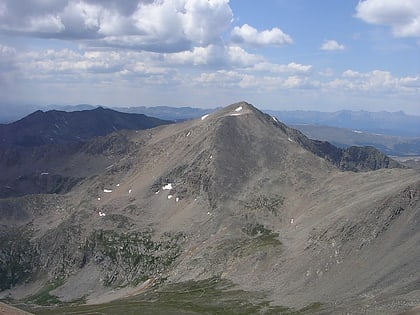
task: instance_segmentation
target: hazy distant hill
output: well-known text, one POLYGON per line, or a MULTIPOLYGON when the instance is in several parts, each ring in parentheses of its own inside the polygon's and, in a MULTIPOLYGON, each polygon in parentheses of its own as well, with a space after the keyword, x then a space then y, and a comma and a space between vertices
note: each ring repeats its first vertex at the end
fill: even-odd
POLYGON ((330 126, 342 128, 353 129, 373 133, 397 136, 406 137, 420 137, 420 116, 407 115, 403 112, 388 112, 384 111, 380 112, 355 111, 343 110, 335 112, 303 111, 281 111, 267 110, 266 112, 275 116, 286 124, 293 125, 307 124, 316 125, 330 126))
POLYGON ((374 134, 357 130, 353 130, 335 127, 304 124, 306 125, 293 125, 291 126, 299 130, 312 139, 327 141, 339 147, 358 146, 372 146, 378 149, 385 154, 397 156, 420 156, 420 138, 408 138, 393 136, 374 134))
POLYGON ((165 124, 171 123, 170 121, 166 121, 140 114, 129 114, 99 107, 95 109, 69 112, 53 110, 45 112, 39 110, 13 123, 0 125, 0 146, 16 145, 25 146, 36 146, 55 143, 71 143, 84 141, 96 136, 102 136, 115 131, 124 129, 133 130, 138 130, 150 128, 165 124))

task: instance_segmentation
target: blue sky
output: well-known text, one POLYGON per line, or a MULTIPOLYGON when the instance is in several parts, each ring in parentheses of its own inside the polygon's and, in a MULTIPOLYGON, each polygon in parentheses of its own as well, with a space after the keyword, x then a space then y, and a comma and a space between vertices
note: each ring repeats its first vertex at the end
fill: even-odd
POLYGON ((237 101, 246 100, 263 109, 291 110, 296 109, 330 111, 344 109, 378 111, 400 111, 420 115, 420 0, 365 0, 361 1, 313 0, 125 0, 0 0, 0 104, 74 104, 85 103, 112 106, 155 106, 160 105, 206 107, 224 106, 237 101))

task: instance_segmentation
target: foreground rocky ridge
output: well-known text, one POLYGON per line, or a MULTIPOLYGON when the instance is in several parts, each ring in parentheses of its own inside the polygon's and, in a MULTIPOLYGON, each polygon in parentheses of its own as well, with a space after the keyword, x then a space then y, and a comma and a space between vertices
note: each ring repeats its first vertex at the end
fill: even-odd
MULTIPOLYGON (((342 310, 355 309, 372 311, 403 310, 420 303, 415 296, 419 289, 416 263, 420 257, 420 236, 418 231, 420 183, 418 171, 398 168, 398 164, 372 149, 340 150, 326 143, 314 142, 246 103, 238 103, 196 120, 143 131, 124 131, 90 141, 80 146, 43 176, 57 173, 79 178, 77 182, 63 194, 35 194, 1 199, 1 282, 4 289, 26 282, 50 285, 46 302, 84 300, 90 303, 107 301, 101 298, 114 288, 137 286, 138 293, 152 285, 218 279, 231 282, 238 288, 250 292, 263 292, 272 304, 300 308, 320 302, 326 310, 342 310), (362 173, 344 172, 340 170, 367 171, 362 173)), ((17 298, 36 293, 36 286, 24 294, 23 286, 3 292, 17 298)))

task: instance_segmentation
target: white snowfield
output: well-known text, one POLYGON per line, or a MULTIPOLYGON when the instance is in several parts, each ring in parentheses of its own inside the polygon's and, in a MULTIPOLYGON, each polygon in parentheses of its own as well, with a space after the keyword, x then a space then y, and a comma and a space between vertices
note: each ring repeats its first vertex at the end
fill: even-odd
POLYGON ((112 190, 106 189, 104 189, 103 192, 106 193, 112 193, 112 190))
POLYGON ((210 114, 207 114, 203 116, 202 115, 201 120, 205 120, 209 115, 210 114))
POLYGON ((242 106, 240 106, 234 110, 237 112, 238 112, 242 110, 243 109, 242 106))
POLYGON ((169 183, 161 188, 164 190, 170 190, 174 187, 172 187, 172 183, 169 183))
POLYGON ((106 216, 106 214, 100 211, 99 212, 99 216, 102 217, 106 216))

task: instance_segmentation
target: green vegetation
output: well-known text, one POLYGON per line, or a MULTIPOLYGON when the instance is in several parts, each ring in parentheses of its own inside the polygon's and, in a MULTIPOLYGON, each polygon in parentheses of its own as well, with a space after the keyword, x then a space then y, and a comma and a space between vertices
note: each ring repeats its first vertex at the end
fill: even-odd
POLYGON ((236 289, 230 281, 216 277, 200 281, 191 281, 163 286, 157 289, 149 291, 139 296, 100 305, 90 305, 66 306, 31 310, 38 315, 65 314, 81 315, 82 314, 92 314, 115 315, 122 314, 126 315, 137 314, 218 314, 222 315, 237 314, 258 314, 299 315, 310 314, 315 311, 319 311, 321 307, 320 303, 312 304, 300 310, 294 310, 286 307, 278 306, 272 306, 262 293, 244 291, 236 289))
POLYGON ((47 283, 46 285, 35 294, 25 299, 25 302, 28 303, 44 306, 53 305, 57 305, 61 303, 59 299, 55 296, 50 294, 50 290, 51 291, 60 286, 63 284, 63 280, 55 280, 57 281, 47 283))
POLYGON ((284 203, 285 198, 282 196, 277 194, 273 196, 260 195, 252 196, 249 199, 243 203, 245 209, 250 210, 261 210, 275 215, 279 215, 278 214, 279 209, 284 203))
POLYGON ((10 288, 19 283, 28 279, 31 275, 38 258, 38 256, 34 247, 29 240, 29 235, 18 230, 14 231, 10 231, 0 236, 0 291, 10 288))
POLYGON ((90 238, 86 242, 84 249, 86 256, 94 256, 95 261, 101 264, 107 271, 103 281, 105 285, 117 284, 121 285, 134 284, 144 281, 164 270, 172 264, 180 252, 183 239, 182 233, 166 233, 158 240, 152 240, 152 232, 148 231, 143 232, 137 231, 122 233, 118 233, 112 230, 97 230, 91 234, 90 238))
POLYGON ((253 238, 250 244, 250 245, 254 245, 258 247, 262 246, 271 245, 275 246, 280 245, 282 244, 280 240, 278 240, 279 234, 275 233, 271 230, 266 228, 261 224, 257 223, 249 223, 242 229, 244 233, 253 238))

